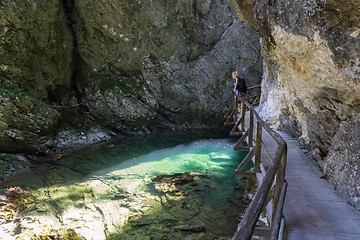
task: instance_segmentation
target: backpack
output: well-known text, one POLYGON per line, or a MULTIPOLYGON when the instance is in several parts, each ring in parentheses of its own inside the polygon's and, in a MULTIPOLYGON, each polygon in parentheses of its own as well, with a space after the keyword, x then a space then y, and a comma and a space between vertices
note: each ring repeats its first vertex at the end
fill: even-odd
POLYGON ((247 91, 247 87, 246 84, 245 79, 241 78, 238 78, 238 83, 236 87, 236 89, 240 92, 245 92, 247 91))

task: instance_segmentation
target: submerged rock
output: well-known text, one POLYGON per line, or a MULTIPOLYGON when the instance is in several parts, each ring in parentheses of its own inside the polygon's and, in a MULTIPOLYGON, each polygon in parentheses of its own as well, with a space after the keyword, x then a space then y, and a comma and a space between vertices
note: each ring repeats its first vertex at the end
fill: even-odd
MULTIPOLYGON (((133 239, 142 234, 147 234, 150 238, 161 239, 165 237, 171 239, 212 239, 220 237, 231 236, 236 228, 238 220, 238 213, 245 209, 245 193, 244 188, 239 187, 238 191, 234 191, 231 196, 227 193, 222 196, 213 196, 212 191, 218 192, 221 187, 214 178, 198 173, 178 173, 176 174, 159 176, 153 179, 151 185, 159 192, 161 201, 162 210, 151 211, 141 216, 129 220, 129 224, 124 227, 123 233, 117 236, 121 239, 133 239), (231 201, 233 197, 237 201, 231 201), (220 199, 224 199, 222 203, 220 199)), ((245 187, 245 183, 238 182, 241 186, 245 187)))
MULTIPOLYGON (((35 165, 30 171, 23 172, 9 178, 6 187, 14 186, 28 187, 26 206, 12 217, 0 224, 0 234, 6 239, 13 240, 31 229, 44 229, 45 225, 52 229, 71 228, 89 240, 118 239, 135 239, 140 236, 150 236, 154 239, 168 238, 173 239, 197 238, 212 239, 216 236, 232 236, 238 222, 239 216, 248 203, 247 182, 234 176, 232 171, 237 165, 242 155, 233 151, 231 141, 223 139, 197 140, 189 145, 182 135, 178 140, 160 138, 115 142, 113 147, 100 146, 64 156, 57 160, 35 165)), ((193 140, 194 135, 188 136, 193 140)))
POLYGON ((181 174, 183 173, 177 173, 179 174, 167 175, 161 175, 153 179, 155 189, 160 192, 167 193, 172 193, 176 194, 182 186, 191 182, 198 181, 200 180, 200 176, 204 177, 206 176, 198 174, 192 173, 187 173, 181 174))
POLYGON ((34 230, 30 230, 22 236, 17 238, 17 240, 42 240, 46 239, 59 240, 86 240, 85 238, 80 235, 76 233, 74 229, 46 229, 42 230, 37 232, 36 234, 34 230))

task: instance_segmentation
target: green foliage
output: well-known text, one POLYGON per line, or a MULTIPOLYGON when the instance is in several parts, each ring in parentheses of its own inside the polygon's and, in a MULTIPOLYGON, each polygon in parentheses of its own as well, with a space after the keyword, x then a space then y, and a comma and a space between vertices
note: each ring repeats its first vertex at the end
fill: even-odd
POLYGON ((14 97, 18 97, 26 100, 29 101, 31 100, 25 93, 22 89, 18 88, 12 89, 11 90, 3 87, 0 87, 0 93, 7 93, 14 97))
MULTIPOLYGON (((7 94, 12 95, 10 96, 17 97, 29 101, 31 100, 29 96, 27 95, 23 89, 19 88, 13 88, 13 89, 3 86, 4 85, 3 82, 9 81, 6 78, 2 77, 0 77, 0 94, 4 93, 7 94)), ((5 105, 4 102, 0 102, 0 105, 5 105)))
POLYGON ((122 91, 127 92, 131 91, 130 90, 130 87, 125 83, 119 79, 109 78, 105 78, 100 81, 99 86, 101 92, 105 92, 105 91, 114 89, 115 87, 119 87, 122 91))

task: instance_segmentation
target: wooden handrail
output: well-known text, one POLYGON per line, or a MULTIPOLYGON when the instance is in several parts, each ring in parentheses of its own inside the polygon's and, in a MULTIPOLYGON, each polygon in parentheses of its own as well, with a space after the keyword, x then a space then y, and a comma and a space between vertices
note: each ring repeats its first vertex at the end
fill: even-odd
POLYGON ((261 96, 259 95, 261 94, 257 94, 250 96, 243 99, 247 100, 257 97, 261 96))
POLYGON ((261 85, 253 85, 255 86, 248 87, 248 89, 252 89, 261 87, 261 85))
MULTIPOLYGON (((235 171, 235 175, 246 176, 251 176, 256 175, 261 172, 261 181, 258 189, 239 224, 236 232, 233 237, 233 240, 244 240, 251 239, 252 236, 268 236, 273 240, 278 239, 280 229, 283 222, 282 210, 283 208, 287 185, 285 181, 285 174, 287 150, 287 145, 284 139, 278 133, 273 130, 263 121, 255 110, 253 106, 244 99, 234 94, 234 102, 233 106, 237 108, 239 103, 241 106, 240 117, 234 116, 237 120, 234 128, 238 128, 243 134, 239 141, 235 145, 234 150, 243 151, 249 151, 243 161, 235 171), (265 132, 263 130, 272 137, 277 144, 275 156, 271 157, 267 150, 264 155, 267 157, 261 158, 261 151, 264 144, 263 137, 265 132), (269 202, 271 203, 270 214, 268 211, 268 218, 270 223, 270 227, 260 228, 256 228, 256 224, 263 209, 265 209, 269 202), (254 171, 245 171, 245 165, 254 158, 254 171), (245 117, 245 106, 249 109, 249 118, 245 117), (248 138, 247 147, 239 146, 248 138), (270 158, 270 163, 267 158, 270 158), (255 140, 253 137, 255 134, 255 140)), ((232 111, 234 115, 239 111, 232 111)), ((232 132, 236 131, 233 128, 232 132)))

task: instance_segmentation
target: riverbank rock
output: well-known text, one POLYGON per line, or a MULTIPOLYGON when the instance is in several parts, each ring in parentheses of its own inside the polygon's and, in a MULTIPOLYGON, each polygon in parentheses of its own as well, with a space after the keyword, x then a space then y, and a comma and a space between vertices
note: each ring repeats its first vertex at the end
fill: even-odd
POLYGON ((0 94, 1 98, 0 103, 0 151, 9 153, 12 152, 26 152, 33 153, 46 152, 48 148, 52 146, 52 142, 57 125, 60 118, 60 113, 42 101, 25 92, 9 80, 4 78, 0 78, 0 94))
POLYGON ((355 138, 351 139, 346 137, 346 143, 339 144, 339 138, 344 139, 343 129, 353 129, 358 126, 351 116, 359 115, 360 87, 360 35, 358 22, 360 21, 358 1, 354 0, 343 3, 336 1, 243 1, 237 0, 239 18, 250 24, 259 34, 262 38, 264 69, 261 105, 259 109, 261 116, 273 125, 298 137, 306 148, 321 150, 316 158, 325 161, 319 165, 327 166, 325 172, 328 178, 333 178, 337 189, 345 199, 359 209, 359 201, 355 201, 357 189, 353 183, 350 188, 345 182, 351 177, 351 182, 357 181, 359 174, 355 167, 360 163, 357 155, 351 154, 352 146, 359 141, 355 138), (338 175, 342 170, 344 165, 356 171, 344 178, 338 175))

